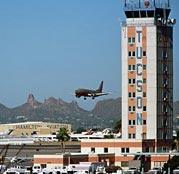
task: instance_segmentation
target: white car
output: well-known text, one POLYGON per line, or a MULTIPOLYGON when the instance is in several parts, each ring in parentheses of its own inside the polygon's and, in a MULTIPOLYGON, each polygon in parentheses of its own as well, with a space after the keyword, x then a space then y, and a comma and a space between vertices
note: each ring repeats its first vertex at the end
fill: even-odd
POLYGON ((174 170, 173 169, 173 174, 179 174, 179 168, 178 168, 174 170))

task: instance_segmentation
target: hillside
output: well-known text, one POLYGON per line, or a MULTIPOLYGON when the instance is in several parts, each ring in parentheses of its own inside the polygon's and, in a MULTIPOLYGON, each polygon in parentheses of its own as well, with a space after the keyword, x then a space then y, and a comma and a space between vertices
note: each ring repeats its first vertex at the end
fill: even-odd
POLYGON ((73 129, 80 127, 88 128, 95 127, 100 127, 104 128, 113 126, 114 122, 119 119, 120 119, 121 115, 121 102, 120 98, 116 99, 110 99, 101 101, 96 104, 95 108, 91 111, 87 111, 79 107, 76 101, 73 101, 69 103, 66 102, 61 99, 57 99, 52 97, 45 99, 43 103, 38 102, 33 95, 34 94, 29 94, 26 103, 14 108, 8 108, 1 104, 0 107, 0 122, 3 123, 15 122, 26 121, 44 121, 55 122, 68 123, 72 124, 73 129))

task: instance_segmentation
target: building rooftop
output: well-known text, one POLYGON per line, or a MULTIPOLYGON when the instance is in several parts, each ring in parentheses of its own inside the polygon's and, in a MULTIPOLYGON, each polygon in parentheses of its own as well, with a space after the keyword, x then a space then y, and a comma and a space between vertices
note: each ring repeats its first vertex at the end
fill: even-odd
POLYGON ((43 122, 41 121, 37 122, 39 121, 35 122, 31 121, 33 122, 28 121, 30 122, 25 122, 15 123, 1 124, 2 125, 12 125, 10 126, 15 125, 26 125, 39 124, 58 124, 67 125, 69 124, 61 123, 47 122, 43 122))
POLYGON ((149 17, 164 18, 168 19, 171 10, 170 7, 170 0, 163 0, 159 1, 155 0, 125 0, 124 7, 124 11, 126 15, 127 18, 140 18, 149 17))

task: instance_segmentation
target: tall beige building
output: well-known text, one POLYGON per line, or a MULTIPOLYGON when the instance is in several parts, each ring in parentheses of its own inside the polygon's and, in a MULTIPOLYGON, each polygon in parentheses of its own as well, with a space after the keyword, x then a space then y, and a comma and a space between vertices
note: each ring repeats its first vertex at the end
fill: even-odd
POLYGON ((172 141, 173 119, 173 26, 175 23, 175 19, 169 19, 170 9, 170 0, 164 0, 158 1, 156 0, 126 0, 125 3, 124 9, 126 17, 126 21, 122 25, 121 33, 122 43, 121 42, 122 48, 122 140, 139 140, 143 141, 145 145, 143 148, 143 152, 156 151, 160 152, 169 150, 170 142, 172 141), (150 142, 147 147, 146 142, 150 142))

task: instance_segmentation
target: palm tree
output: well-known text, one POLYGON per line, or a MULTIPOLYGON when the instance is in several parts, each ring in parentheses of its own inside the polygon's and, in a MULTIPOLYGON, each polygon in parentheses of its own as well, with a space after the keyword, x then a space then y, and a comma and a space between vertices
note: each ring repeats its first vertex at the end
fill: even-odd
POLYGON ((56 137, 58 140, 59 142, 60 140, 61 144, 62 152, 65 153, 65 142, 69 140, 70 138, 69 133, 68 135, 68 131, 64 126, 62 129, 61 127, 56 136, 56 137))

